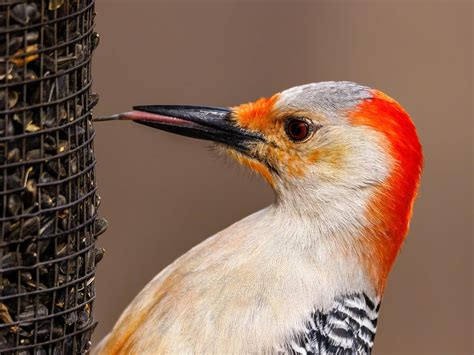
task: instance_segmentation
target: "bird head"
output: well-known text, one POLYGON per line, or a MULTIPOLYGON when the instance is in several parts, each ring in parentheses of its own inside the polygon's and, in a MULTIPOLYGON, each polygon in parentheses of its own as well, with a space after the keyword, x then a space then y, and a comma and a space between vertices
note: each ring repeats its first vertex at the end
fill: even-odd
POLYGON ((367 246, 362 252, 370 261, 377 257, 378 263, 368 262, 369 268, 377 264, 377 270, 372 270, 379 288, 383 287, 388 272, 406 235, 421 172, 422 160, 421 147, 413 124, 409 116, 396 101, 379 91, 350 82, 322 82, 295 87, 256 101, 229 108, 186 106, 136 106, 134 111, 118 115, 121 119, 131 119, 142 124, 178 134, 212 141, 238 161, 264 177, 276 192, 277 203, 295 214, 324 219, 324 228, 330 233, 360 234, 367 246))

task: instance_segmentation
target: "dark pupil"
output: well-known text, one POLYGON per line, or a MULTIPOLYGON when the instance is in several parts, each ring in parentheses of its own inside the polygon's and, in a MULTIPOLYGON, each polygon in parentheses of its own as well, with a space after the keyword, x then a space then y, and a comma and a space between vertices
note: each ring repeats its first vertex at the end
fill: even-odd
POLYGON ((289 129, 290 137, 296 140, 301 140, 307 137, 308 132, 309 128, 307 123, 303 121, 296 120, 291 122, 290 121, 289 129))

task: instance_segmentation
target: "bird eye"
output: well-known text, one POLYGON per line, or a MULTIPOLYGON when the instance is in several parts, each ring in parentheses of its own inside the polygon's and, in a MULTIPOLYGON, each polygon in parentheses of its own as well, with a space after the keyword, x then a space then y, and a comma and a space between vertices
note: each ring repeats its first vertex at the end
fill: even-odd
POLYGON ((310 125, 306 120, 298 118, 292 118, 287 121, 286 126, 286 133, 292 140, 300 142, 308 138, 312 132, 312 129, 310 125))

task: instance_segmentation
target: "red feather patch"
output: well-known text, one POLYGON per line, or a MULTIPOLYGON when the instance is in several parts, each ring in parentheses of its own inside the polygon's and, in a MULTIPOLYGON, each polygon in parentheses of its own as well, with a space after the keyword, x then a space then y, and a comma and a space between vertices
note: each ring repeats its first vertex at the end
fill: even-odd
POLYGON ((379 291, 382 292, 389 272, 407 233, 420 178, 423 163, 422 150, 415 128, 409 116, 397 102, 381 92, 373 90, 373 98, 363 101, 350 116, 352 124, 367 126, 383 134, 388 140, 390 144, 390 153, 396 163, 386 184, 373 199, 368 208, 369 219, 374 222, 375 228, 364 231, 364 238, 367 238, 371 247, 368 252, 363 258, 372 275, 379 291))

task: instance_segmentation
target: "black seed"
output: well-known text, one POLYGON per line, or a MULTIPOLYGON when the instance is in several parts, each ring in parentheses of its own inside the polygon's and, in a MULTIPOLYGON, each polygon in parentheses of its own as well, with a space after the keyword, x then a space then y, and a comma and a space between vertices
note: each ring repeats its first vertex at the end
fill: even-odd
POLYGON ((21 262, 21 258, 19 254, 12 252, 9 253, 4 255, 1 259, 1 261, 0 268, 4 269, 11 268, 18 266, 21 262))
POLYGON ((96 32, 95 31, 92 35, 92 48, 90 49, 95 50, 97 48, 100 42, 100 37, 98 33, 96 32))
POLYGON ((99 101, 99 97, 97 93, 91 93, 91 95, 89 97, 89 102, 88 106, 90 110, 91 109, 97 105, 99 101))
MULTIPOLYGON (((30 320, 34 318, 40 317, 44 317, 48 315, 48 310, 44 305, 38 304, 38 308, 34 305, 30 305, 26 307, 24 312, 20 313, 19 317, 19 321, 25 321, 30 320)), ((21 325, 24 325, 28 323, 25 323, 21 325)))
POLYGON ((106 230, 108 226, 108 221, 104 218, 96 218, 94 226, 94 233, 95 237, 97 237, 104 233, 106 230))
POLYGON ((103 248, 96 248, 95 251, 95 262, 96 264, 100 262, 102 259, 105 253, 105 249, 103 248))
POLYGON ((8 152, 7 158, 7 162, 10 163, 14 163, 19 161, 20 159, 20 152, 19 148, 14 148, 8 152))
POLYGON ((13 194, 8 197, 7 208, 11 215, 17 215, 20 210, 22 207, 22 200, 20 196, 16 194, 13 194))
POLYGON ((39 16, 38 6, 34 3, 22 3, 15 5, 11 11, 10 15, 14 20, 23 25, 28 24, 30 22, 34 22, 39 16))
POLYGON ((14 128, 13 121, 9 119, 5 120, 0 120, 0 136, 10 136, 14 134, 14 128))

